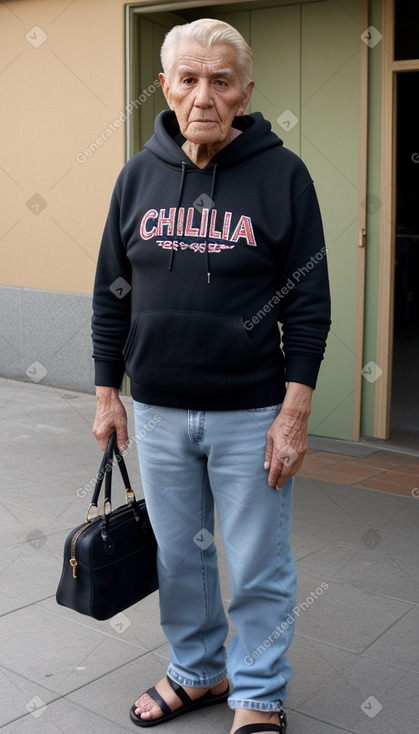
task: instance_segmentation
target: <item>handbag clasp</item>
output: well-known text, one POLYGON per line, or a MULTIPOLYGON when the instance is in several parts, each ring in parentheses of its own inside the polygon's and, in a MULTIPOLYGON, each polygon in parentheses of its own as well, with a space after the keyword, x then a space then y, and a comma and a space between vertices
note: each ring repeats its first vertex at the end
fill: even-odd
POLYGON ((93 503, 91 503, 88 508, 87 512, 86 513, 86 522, 90 522, 98 518, 99 516, 97 505, 93 503))

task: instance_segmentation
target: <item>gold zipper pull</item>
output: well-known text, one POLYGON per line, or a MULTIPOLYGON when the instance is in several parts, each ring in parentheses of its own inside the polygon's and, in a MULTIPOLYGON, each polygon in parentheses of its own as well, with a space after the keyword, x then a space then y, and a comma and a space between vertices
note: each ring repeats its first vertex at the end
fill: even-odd
POLYGON ((69 560, 71 566, 73 570, 73 578, 76 579, 77 577, 77 572, 76 568, 78 564, 75 556, 76 552, 76 544, 78 539, 81 534, 91 523, 91 521, 89 521, 81 527, 79 529, 74 535, 71 541, 71 556, 69 560))

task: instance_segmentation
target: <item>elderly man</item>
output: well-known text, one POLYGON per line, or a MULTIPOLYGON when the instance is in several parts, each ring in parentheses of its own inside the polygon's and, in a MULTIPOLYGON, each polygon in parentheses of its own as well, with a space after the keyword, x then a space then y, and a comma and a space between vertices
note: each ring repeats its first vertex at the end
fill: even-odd
POLYGON ((285 732, 286 720, 282 707, 292 670, 285 656, 292 638, 296 593, 295 570, 289 544, 293 475, 300 469, 307 446, 307 426, 311 401, 330 323, 328 281, 321 219, 312 182, 301 160, 285 148, 260 113, 244 114, 253 88, 251 51, 239 33, 225 22, 205 18, 170 30, 163 44, 161 85, 170 109, 157 116, 154 137, 125 166, 116 184, 100 251, 94 294, 93 334, 97 392, 97 413, 93 431, 103 449, 115 428, 120 449, 128 443, 127 416, 117 393, 125 369, 130 377, 142 484, 158 545, 161 623, 172 648, 166 677, 138 698, 130 711, 132 722, 141 727, 153 726, 195 710, 227 701, 235 713, 230 734, 285 732), (229 614, 236 631, 228 646, 228 670, 231 686, 227 681, 225 640, 229 629, 221 598, 214 533, 214 502, 217 509, 231 588, 229 614))

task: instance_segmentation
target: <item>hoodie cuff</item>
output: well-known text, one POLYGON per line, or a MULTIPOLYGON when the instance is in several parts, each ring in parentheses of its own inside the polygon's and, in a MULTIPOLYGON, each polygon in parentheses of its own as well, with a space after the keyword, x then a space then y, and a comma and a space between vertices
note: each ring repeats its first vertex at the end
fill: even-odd
POLYGON ((95 386, 106 386, 120 388, 125 370, 125 366, 123 362, 110 361, 110 362, 102 360, 94 359, 95 379, 95 386))
POLYGON ((285 376, 286 382, 295 382, 307 385, 314 389, 316 387, 317 379, 320 367, 322 361, 322 357, 317 357, 298 354, 287 355, 285 361, 286 371, 285 376))

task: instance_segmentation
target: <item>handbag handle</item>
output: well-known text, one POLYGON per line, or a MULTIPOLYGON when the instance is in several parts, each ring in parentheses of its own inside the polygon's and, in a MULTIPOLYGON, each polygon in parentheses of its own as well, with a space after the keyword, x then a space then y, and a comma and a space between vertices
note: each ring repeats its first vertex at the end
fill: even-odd
POLYGON ((125 488, 126 498, 126 502, 131 504, 137 500, 131 487, 125 463, 116 443, 116 432, 113 432, 109 439, 107 447, 103 455, 102 461, 98 472, 96 476, 96 481, 91 502, 86 514, 86 520, 90 521, 99 517, 100 515, 97 507, 100 493, 103 483, 105 477, 105 492, 103 508, 103 513, 104 517, 112 512, 111 499, 112 471, 114 461, 116 461, 119 467, 125 488))

